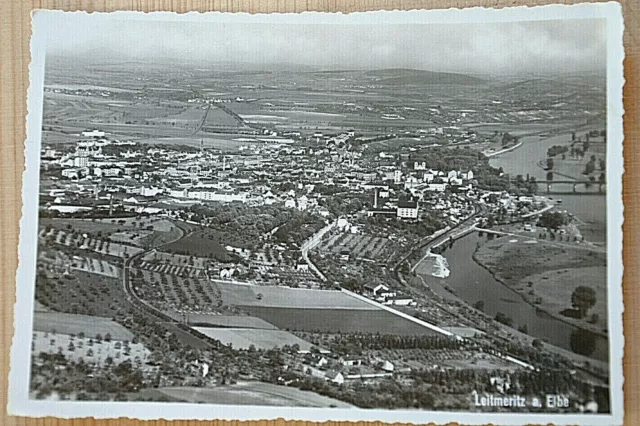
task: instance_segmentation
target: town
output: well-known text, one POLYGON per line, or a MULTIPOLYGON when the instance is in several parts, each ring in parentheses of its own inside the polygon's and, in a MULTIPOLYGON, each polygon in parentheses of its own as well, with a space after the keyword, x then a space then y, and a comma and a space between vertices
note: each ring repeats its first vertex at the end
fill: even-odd
MULTIPOLYGON (((155 89, 136 81, 111 82, 108 72, 96 74, 94 86, 65 83, 71 73, 46 84, 39 194, 40 208, 31 388, 34 399, 181 401, 334 407, 453 409, 478 410, 471 392, 543 398, 545 394, 567 394, 574 403, 562 409, 567 412, 607 412, 608 379, 605 233, 597 219, 581 217, 572 200, 600 203, 606 190, 604 157, 606 136, 598 90, 569 106, 544 96, 527 100, 531 82, 509 82, 515 89, 499 91, 472 77, 445 73, 446 82, 399 89, 408 101, 400 106, 387 96, 398 89, 387 72, 346 72, 319 81, 314 73, 266 74, 258 86, 255 74, 222 73, 212 84, 196 71, 175 71, 191 83, 183 89, 170 88, 169 77, 160 78, 155 89), (509 158, 540 142, 543 152, 519 173, 508 168, 517 161, 509 158), (425 102, 408 94, 428 86, 430 99, 425 102), (340 102, 321 102, 321 91, 330 89, 340 102), (308 79, 318 84, 301 95, 297 87, 308 79)), ((402 76, 427 80, 432 74, 395 70, 402 76)), ((540 82, 557 90, 584 90, 578 83, 560 88, 547 80, 540 82)))

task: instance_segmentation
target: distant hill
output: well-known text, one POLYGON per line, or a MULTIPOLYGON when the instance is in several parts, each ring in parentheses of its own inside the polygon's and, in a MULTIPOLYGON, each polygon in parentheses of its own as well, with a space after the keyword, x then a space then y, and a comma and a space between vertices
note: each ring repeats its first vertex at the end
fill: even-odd
POLYGON ((453 73, 437 72, 409 69, 386 69, 369 71, 365 75, 376 79, 376 84, 391 85, 419 85, 442 84, 467 85, 483 84, 485 80, 467 75, 463 74, 453 73))

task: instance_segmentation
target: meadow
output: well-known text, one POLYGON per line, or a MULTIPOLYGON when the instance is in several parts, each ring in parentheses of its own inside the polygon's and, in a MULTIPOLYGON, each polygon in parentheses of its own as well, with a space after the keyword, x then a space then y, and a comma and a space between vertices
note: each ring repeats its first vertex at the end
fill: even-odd
POLYGON ((353 406, 343 402, 308 391, 302 391, 296 388, 281 386, 259 382, 244 382, 229 386, 220 386, 212 388, 194 388, 184 387, 158 388, 157 390, 171 399, 195 403, 239 405, 253 405, 293 407, 332 407, 349 408, 353 406))
POLYGON ((384 310, 374 308, 369 310, 355 309, 344 309, 338 310, 327 308, 293 308, 254 306, 239 306, 242 310, 271 323, 283 330, 331 333, 373 333, 407 335, 428 335, 435 334, 434 331, 384 310))
POLYGON ((197 331, 226 345, 231 345, 235 349, 247 350, 251 347, 261 350, 267 350, 277 348, 281 348, 286 345, 291 346, 298 345, 301 352, 308 352, 313 348, 311 344, 286 331, 280 330, 257 329, 243 328, 225 328, 203 327, 192 327, 197 331))
POLYGON ((316 309, 329 309, 340 310, 340 315, 345 310, 365 311, 378 310, 375 306, 366 303, 337 290, 319 290, 272 286, 247 285, 221 281, 216 281, 216 285, 221 289, 222 299, 225 305, 266 307, 273 308, 316 309))
POLYGON ((35 312, 33 318, 33 327, 34 331, 73 335, 83 334, 89 337, 94 337, 98 335, 104 336, 109 334, 112 339, 124 341, 133 339, 133 334, 123 326, 108 318, 95 316, 72 314, 56 312, 35 312))

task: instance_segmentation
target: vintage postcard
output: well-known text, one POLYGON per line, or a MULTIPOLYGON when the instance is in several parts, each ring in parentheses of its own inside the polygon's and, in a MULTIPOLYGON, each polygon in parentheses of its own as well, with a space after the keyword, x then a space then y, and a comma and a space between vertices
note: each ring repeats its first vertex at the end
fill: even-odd
POLYGON ((622 239, 622 152, 623 22, 618 3, 526 8, 287 14, 34 12, 17 291, 8 411, 25 416, 225 419, 372 420, 419 423, 616 425, 623 420, 622 239))

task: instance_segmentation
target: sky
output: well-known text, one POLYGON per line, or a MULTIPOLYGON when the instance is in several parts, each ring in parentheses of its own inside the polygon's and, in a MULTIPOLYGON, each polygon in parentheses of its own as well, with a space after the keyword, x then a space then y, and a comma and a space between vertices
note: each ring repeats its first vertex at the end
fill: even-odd
POLYGON ((112 60, 151 59, 160 58, 185 62, 253 64, 257 67, 284 64, 324 70, 406 68, 475 74, 511 74, 603 71, 606 63, 605 20, 588 19, 462 24, 351 24, 344 18, 337 24, 246 23, 240 22, 183 22, 124 18, 108 15, 66 14, 49 30, 47 54, 70 56, 84 55, 112 60))

